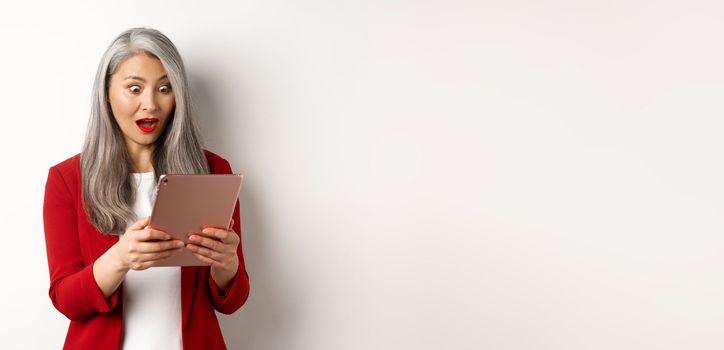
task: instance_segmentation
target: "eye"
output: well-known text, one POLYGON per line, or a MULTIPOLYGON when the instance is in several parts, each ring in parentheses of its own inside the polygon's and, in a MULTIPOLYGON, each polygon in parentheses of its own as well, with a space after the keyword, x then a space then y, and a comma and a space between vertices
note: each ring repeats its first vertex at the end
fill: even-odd
POLYGON ((171 86, 169 85, 163 85, 159 87, 159 91, 163 93, 167 93, 171 91, 171 86))
POLYGON ((133 93, 139 93, 141 90, 140 86, 136 85, 132 85, 127 88, 133 93))

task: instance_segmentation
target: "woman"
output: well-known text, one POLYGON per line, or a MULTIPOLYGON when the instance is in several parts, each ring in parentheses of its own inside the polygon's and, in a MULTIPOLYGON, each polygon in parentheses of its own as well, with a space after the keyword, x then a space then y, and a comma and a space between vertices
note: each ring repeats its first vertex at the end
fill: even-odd
POLYGON ((152 191, 160 175, 166 173, 185 174, 232 173, 228 160, 202 148, 197 130, 192 119, 187 79, 181 57, 172 42, 158 30, 134 27, 118 36, 105 52, 95 78, 91 115, 84 144, 80 153, 50 168, 46 185, 43 214, 50 279, 49 295, 55 307, 71 320, 65 343, 67 349, 226 349, 215 311, 231 314, 245 304, 249 291, 249 282, 242 253, 238 200, 229 228, 207 228, 190 236, 188 245, 146 225, 151 209, 152 191), (184 267, 152 267, 161 260, 178 253, 187 248, 210 266, 184 267))

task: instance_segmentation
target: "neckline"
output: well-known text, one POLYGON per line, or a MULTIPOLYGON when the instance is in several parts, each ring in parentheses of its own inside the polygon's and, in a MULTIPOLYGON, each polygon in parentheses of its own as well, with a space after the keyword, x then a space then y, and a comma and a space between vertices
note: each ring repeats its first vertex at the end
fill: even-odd
POLYGON ((151 172, 136 173, 132 173, 130 174, 137 178, 149 178, 154 176, 154 172, 152 170, 151 172))

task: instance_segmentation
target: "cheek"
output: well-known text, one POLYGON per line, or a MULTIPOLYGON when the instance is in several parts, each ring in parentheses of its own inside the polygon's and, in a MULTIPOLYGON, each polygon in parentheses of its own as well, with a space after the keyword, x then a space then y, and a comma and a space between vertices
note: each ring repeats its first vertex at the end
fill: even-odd
POLYGON ((110 106, 114 115, 116 119, 125 117, 130 114, 130 112, 132 109, 132 104, 128 97, 124 96, 123 94, 117 93, 109 93, 110 106))
POLYGON ((173 111, 175 107, 175 97, 172 96, 168 98, 163 100, 163 109, 167 117, 173 111))

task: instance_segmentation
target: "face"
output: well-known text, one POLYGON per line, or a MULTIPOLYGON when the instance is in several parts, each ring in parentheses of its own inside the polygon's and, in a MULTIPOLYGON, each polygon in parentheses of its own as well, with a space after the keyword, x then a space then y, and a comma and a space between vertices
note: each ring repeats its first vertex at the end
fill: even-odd
POLYGON ((108 95, 113 115, 123 134, 128 149, 136 149, 144 147, 153 147, 155 142, 161 134, 172 116, 175 106, 175 96, 162 63, 156 58, 143 54, 138 54, 125 60, 111 77, 108 95))

